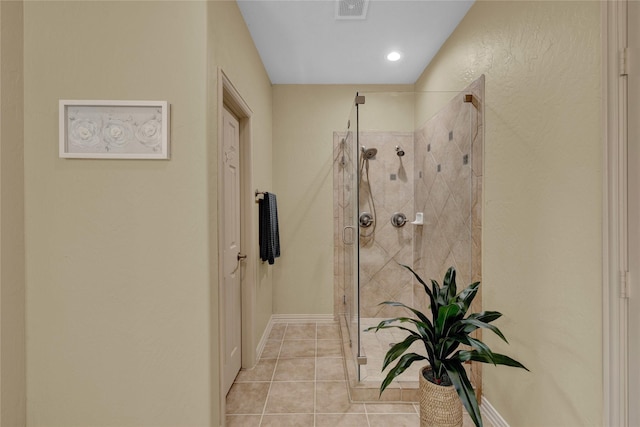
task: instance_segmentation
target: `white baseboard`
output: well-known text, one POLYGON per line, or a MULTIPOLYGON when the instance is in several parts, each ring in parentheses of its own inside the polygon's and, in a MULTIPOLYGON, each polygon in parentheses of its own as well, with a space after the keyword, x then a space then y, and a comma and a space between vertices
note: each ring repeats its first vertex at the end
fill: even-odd
POLYGON ((318 314, 314 315, 306 314, 275 314, 277 315, 272 315, 265 329, 256 349, 257 360, 260 358, 272 329, 274 324, 283 323, 328 323, 336 321, 332 314, 318 314))
POLYGON ((506 421, 497 411, 483 395, 481 402, 480 410, 484 420, 488 421, 495 427, 510 427, 506 421))
POLYGON ((271 318, 270 320, 265 328, 265 329, 257 346, 256 351, 256 363, 260 359, 265 346, 272 329, 273 324, 271 318))

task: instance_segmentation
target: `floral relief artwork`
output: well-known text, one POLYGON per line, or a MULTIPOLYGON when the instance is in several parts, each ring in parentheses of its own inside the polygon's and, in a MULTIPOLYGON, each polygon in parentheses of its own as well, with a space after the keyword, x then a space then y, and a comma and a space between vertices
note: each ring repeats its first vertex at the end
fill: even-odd
POLYGON ((163 101, 66 101, 60 100, 60 157, 77 158, 121 158, 144 159, 168 159, 168 104, 163 101))

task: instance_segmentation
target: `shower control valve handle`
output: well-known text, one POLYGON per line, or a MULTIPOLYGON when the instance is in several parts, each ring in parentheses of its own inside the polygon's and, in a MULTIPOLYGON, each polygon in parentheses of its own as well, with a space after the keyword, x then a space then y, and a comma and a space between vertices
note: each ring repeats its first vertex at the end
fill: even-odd
POLYGON ((359 223, 360 227, 365 228, 367 228, 371 226, 375 220, 372 214, 368 212, 362 212, 359 217, 359 223))
POLYGON ((397 212, 392 215, 391 220, 391 224, 395 227, 399 228, 404 226, 406 224, 407 220, 406 216, 403 213, 397 212))

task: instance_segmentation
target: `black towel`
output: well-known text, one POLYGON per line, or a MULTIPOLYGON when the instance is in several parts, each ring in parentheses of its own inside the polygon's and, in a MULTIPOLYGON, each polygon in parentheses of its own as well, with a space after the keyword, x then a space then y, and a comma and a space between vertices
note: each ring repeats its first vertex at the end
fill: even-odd
POLYGON ((261 261, 268 261, 269 264, 274 264, 276 258, 280 256, 280 251, 279 230, 276 198, 275 194, 264 192, 264 198, 259 200, 259 235, 260 255, 261 261))

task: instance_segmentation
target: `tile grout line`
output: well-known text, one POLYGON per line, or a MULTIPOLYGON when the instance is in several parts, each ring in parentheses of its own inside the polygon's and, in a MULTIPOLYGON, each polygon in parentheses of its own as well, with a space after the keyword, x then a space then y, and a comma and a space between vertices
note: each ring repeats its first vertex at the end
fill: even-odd
POLYGON ((371 425, 370 423, 368 409, 366 403, 363 403, 365 415, 367 422, 367 426, 370 427, 371 425))
POLYGON ((284 337, 288 326, 288 324, 286 324, 281 340, 280 347, 277 355, 275 364, 271 379, 269 382, 269 386, 263 409, 261 416, 259 425, 262 425, 266 411, 266 407, 269 400, 269 396, 274 380, 277 369, 281 351, 283 346, 284 341, 284 337))
POLYGON ((317 420, 317 372, 318 350, 317 352, 318 344, 318 326, 316 322, 315 327, 315 345, 314 368, 314 383, 313 381, 314 396, 313 413, 314 427, 316 426, 317 420))

